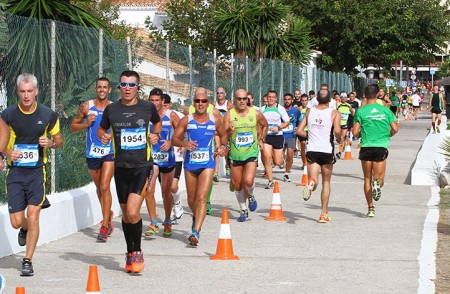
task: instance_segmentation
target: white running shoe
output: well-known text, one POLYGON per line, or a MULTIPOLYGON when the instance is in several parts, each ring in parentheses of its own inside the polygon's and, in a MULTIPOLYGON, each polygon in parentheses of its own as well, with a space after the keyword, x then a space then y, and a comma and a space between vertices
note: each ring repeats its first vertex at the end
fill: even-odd
POLYGON ((184 213, 184 210, 181 204, 181 201, 179 201, 174 204, 174 210, 176 219, 180 219, 184 213))

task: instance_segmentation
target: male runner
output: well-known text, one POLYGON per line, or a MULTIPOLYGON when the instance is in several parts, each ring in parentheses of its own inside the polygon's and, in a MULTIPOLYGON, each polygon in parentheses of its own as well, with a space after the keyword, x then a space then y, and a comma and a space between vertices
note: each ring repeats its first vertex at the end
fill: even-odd
POLYGON ((186 151, 184 164, 186 185, 188 202, 193 214, 192 225, 192 233, 187 237, 192 246, 197 246, 200 237, 200 233, 206 214, 206 210, 207 194, 211 187, 215 164, 214 135, 216 130, 221 140, 221 145, 217 149, 217 154, 222 156, 225 154, 227 139, 220 115, 209 114, 207 111, 209 104, 208 98, 205 91, 196 91, 194 99, 194 104, 195 112, 181 119, 172 138, 172 146, 184 147, 186 151), (186 133, 188 141, 183 141, 186 133))
POLYGON ((13 228, 19 229, 18 242, 20 246, 26 246, 26 252, 22 262, 21 276, 34 276, 32 260, 39 237, 39 218, 41 210, 51 206, 45 194, 46 175, 45 170, 49 148, 56 149, 62 147, 63 143, 58 116, 53 110, 37 102, 38 88, 37 79, 34 75, 26 73, 18 76, 16 84, 19 100, 18 104, 9 106, 2 112, 1 117, 10 129, 10 137, 5 154, 8 159, 8 168, 6 180, 8 204, 8 208, 10 215, 10 221, 13 228), (47 138, 50 134, 52 139, 47 138))
POLYGON ((138 98, 140 77, 136 71, 125 70, 120 76, 119 88, 121 97, 119 101, 112 103, 105 108, 97 133, 102 143, 106 145, 112 140, 112 145, 115 157, 115 166, 114 177, 118 198, 122 212, 122 226, 127 246, 125 272, 140 273, 144 268, 144 260, 141 248, 142 222, 140 211, 144 199, 141 195, 152 166, 150 143, 155 145, 160 137, 162 123, 156 108, 152 103, 138 98), (150 134, 150 121, 153 125, 153 134, 150 134), (111 134, 106 133, 111 127, 111 134))
POLYGON ((284 107, 289 117, 290 123, 287 127, 283 129, 284 143, 284 150, 286 153, 286 167, 284 176, 283 181, 287 182, 291 182, 289 175, 293 164, 294 150, 296 146, 296 135, 295 133, 297 126, 301 120, 301 111, 297 107, 293 107, 293 95, 287 92, 284 96, 284 107))
POLYGON ((378 201, 381 196, 381 188, 384 184, 384 180, 386 167, 386 160, 388 156, 388 148, 391 136, 395 135, 398 130, 398 126, 395 121, 395 115, 387 108, 377 103, 377 94, 379 90, 377 84, 367 85, 364 92, 367 104, 359 109, 356 113, 353 131, 353 136, 361 136, 361 147, 359 157, 361 161, 364 177, 364 191, 368 207, 367 217, 374 217, 375 215, 373 200, 378 201))
POLYGON ((95 99, 86 101, 80 105, 76 114, 72 121, 70 128, 70 132, 78 132, 83 130, 87 130, 86 141, 86 158, 87 164, 92 180, 95 185, 102 212, 103 218, 97 240, 99 241, 106 242, 108 238, 112 233, 114 229, 112 221, 113 215, 113 211, 111 210, 112 200, 110 185, 114 170, 114 156, 111 143, 103 145, 97 135, 97 130, 103 115, 104 108, 112 102, 107 98, 111 91, 110 81, 106 77, 97 78, 96 85, 96 91, 97 95, 95 99))
POLYGON ((315 190, 318 184, 318 176, 320 171, 322 175, 322 180, 321 203, 322 207, 319 219, 319 223, 326 223, 331 220, 328 214, 328 206, 330 194, 330 181, 332 173, 333 165, 336 161, 334 155, 334 136, 339 144, 341 140, 341 131, 340 124, 341 114, 336 110, 332 109, 329 105, 331 98, 329 90, 322 89, 318 93, 317 101, 320 104, 308 110, 297 129, 297 134, 303 136, 308 136, 307 155, 306 153, 308 164, 308 185, 304 187, 303 196, 305 201, 309 200, 313 191, 315 190), (303 130, 308 125, 308 134, 303 130))
POLYGON ((264 148, 263 140, 266 135, 268 126, 265 117, 258 111, 247 105, 247 92, 243 89, 238 89, 235 93, 234 101, 235 107, 226 113, 224 117, 224 126, 228 133, 229 141, 229 156, 231 164, 231 179, 235 186, 235 194, 240 207, 240 215, 236 221, 241 222, 246 221, 248 217, 248 212, 246 202, 247 198, 249 202, 248 208, 252 212, 257 209, 257 202, 253 193, 255 185, 254 179, 256 172, 259 151, 258 148, 264 148), (258 128, 261 132, 258 138, 258 128))

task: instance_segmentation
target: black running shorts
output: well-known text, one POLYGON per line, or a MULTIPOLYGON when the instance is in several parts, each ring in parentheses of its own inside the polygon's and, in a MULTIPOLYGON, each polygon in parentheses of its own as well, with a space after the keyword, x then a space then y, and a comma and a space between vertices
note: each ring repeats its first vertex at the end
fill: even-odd
POLYGON ((120 204, 126 204, 128 199, 129 194, 133 193, 140 195, 143 191, 149 173, 152 169, 152 165, 144 167, 136 168, 125 168, 115 167, 114 174, 114 179, 116 184, 116 188, 118 199, 120 204))
POLYGON ((306 151, 306 156, 308 163, 315 163, 321 166, 323 165, 330 164, 334 164, 336 161, 336 159, 333 153, 329 154, 330 153, 316 152, 312 151, 308 151, 307 153, 306 151))
POLYGON ((382 147, 362 147, 360 150, 359 155, 359 159, 363 161, 381 162, 387 159, 388 155, 388 151, 386 148, 382 147))

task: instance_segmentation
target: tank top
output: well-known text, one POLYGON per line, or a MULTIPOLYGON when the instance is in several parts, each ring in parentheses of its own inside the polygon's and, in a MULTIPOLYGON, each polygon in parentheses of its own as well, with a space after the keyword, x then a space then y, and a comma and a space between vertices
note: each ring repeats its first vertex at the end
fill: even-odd
MULTIPOLYGON (((156 145, 152 145, 152 155, 153 161, 157 166, 162 167, 171 167, 175 165, 175 156, 173 146, 168 150, 166 151, 161 151, 161 147, 164 143, 160 140, 171 140, 173 133, 173 128, 171 124, 170 116, 173 110, 168 109, 163 117, 161 117, 162 123, 162 130, 160 134, 160 139, 156 145)), ((153 126, 151 123, 150 128, 151 133, 153 133, 153 126)))
POLYGON ((231 136, 229 140, 230 146, 230 151, 229 155, 230 159, 240 161, 244 161, 252 157, 258 157, 258 142, 256 124, 257 126, 256 114, 256 110, 250 107, 248 114, 244 117, 239 116, 234 108, 230 110, 230 119, 234 124, 234 131, 231 136))
MULTIPOLYGON (((183 161, 183 154, 177 150, 181 149, 179 148, 181 147, 174 147, 175 160, 176 162, 180 162, 183 161)), ((178 111, 172 110, 173 111, 177 114, 180 119, 180 120, 184 117, 184 113, 183 115, 182 113, 178 111)))
POLYGON ((221 105, 219 105, 218 101, 216 101, 215 106, 216 109, 218 109, 222 117, 223 116, 224 116, 228 110, 227 104, 228 106, 228 100, 225 99, 225 102, 221 105))
POLYGON ((442 106, 441 99, 439 93, 433 93, 432 98, 431 97, 432 101, 431 106, 433 110, 442 110, 442 106))
POLYGON ((350 110, 352 106, 347 103, 342 103, 338 105, 337 110, 340 112, 341 116, 340 125, 342 126, 346 126, 348 121, 349 116, 351 112, 350 110))
MULTIPOLYGON (((89 100, 88 103, 89 110, 88 111, 88 115, 92 114, 96 115, 96 120, 89 126, 87 130, 86 149, 86 158, 101 158, 108 155, 113 153, 112 145, 111 141, 108 145, 103 145, 97 136, 97 130, 101 122, 104 110, 98 109, 94 104, 94 100, 89 100)), ((110 133, 110 130, 107 130, 108 134, 110 133)))
POLYGON ((186 132, 187 134, 187 141, 196 141, 198 145, 196 150, 192 151, 186 150, 185 155, 184 162, 184 166, 185 170, 192 171, 199 169, 210 168, 215 168, 215 160, 213 146, 215 130, 216 130, 215 123, 214 115, 209 113, 209 121, 203 124, 199 123, 194 119, 192 113, 188 117, 188 123, 186 132))
POLYGON ((308 136, 307 151, 320 152, 326 153, 330 154, 333 153, 333 142, 334 138, 333 131, 333 126, 331 116, 333 109, 329 108, 320 110, 315 107, 310 110, 307 123, 308 127, 308 136))

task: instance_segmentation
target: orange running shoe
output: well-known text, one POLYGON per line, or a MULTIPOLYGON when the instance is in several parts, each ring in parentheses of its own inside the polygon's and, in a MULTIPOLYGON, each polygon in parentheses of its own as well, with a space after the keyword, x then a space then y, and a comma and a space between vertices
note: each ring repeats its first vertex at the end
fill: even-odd
POLYGON ((142 251, 133 251, 132 254, 131 269, 133 273, 139 273, 143 270, 145 266, 144 262, 143 253, 142 251))
POLYGON ((328 215, 328 210, 326 214, 321 214, 319 218, 319 223, 327 223, 331 221, 331 219, 328 215))
POLYGON ((126 258, 125 271, 128 273, 132 272, 132 260, 133 256, 132 253, 127 253, 126 256, 126 258))

